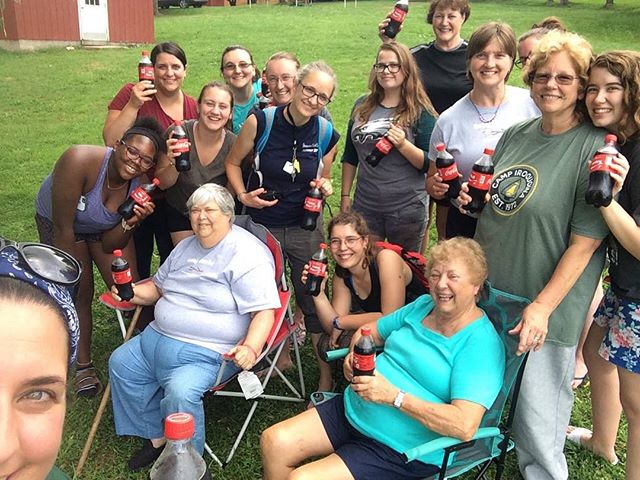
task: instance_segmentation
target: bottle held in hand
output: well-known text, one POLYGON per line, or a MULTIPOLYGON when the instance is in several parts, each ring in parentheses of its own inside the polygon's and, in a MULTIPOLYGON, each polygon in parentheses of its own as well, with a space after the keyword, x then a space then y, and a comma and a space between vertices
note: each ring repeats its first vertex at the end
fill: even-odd
POLYGON ((446 183, 449 187, 445 195, 448 199, 457 198, 459 194, 461 186, 459 172, 455 161, 452 155, 447 151, 444 143, 440 143, 436 145, 437 154, 436 159, 436 166, 438 174, 441 178, 443 183, 446 183))
POLYGON ((474 215, 481 212, 486 202, 486 195, 490 187, 494 171, 494 166, 492 161, 493 149, 485 148, 483 154, 480 158, 474 165, 468 181, 469 193, 473 200, 468 204, 461 207, 474 215))
POLYGON ((266 75, 266 70, 263 70, 261 78, 261 90, 258 94, 259 108, 262 110, 266 108, 270 105, 269 92, 269 88, 266 75))
POLYGON ((370 327, 361 327, 361 336, 354 347, 352 359, 352 366, 353 376, 363 376, 361 375, 371 376, 374 374, 375 366, 375 344, 371 332, 370 327))
POLYGON ((390 21, 388 25, 384 28, 384 35, 392 39, 396 37, 400 30, 400 26, 401 26, 407 14, 409 9, 409 5, 408 0, 399 0, 395 5, 393 11, 389 17, 390 21))
POLYGON ((328 260, 326 253, 326 244, 321 242, 319 250, 315 252, 309 262, 306 284, 306 294, 314 296, 318 296, 321 290, 322 283, 325 277, 327 276, 328 260))
POLYGON ((392 143, 387 139, 386 134, 378 139, 371 152, 365 159, 366 162, 373 167, 376 167, 384 157, 388 155, 394 147, 392 143))
POLYGON ((172 135, 173 139, 177 139, 175 151, 180 153, 175 159, 175 167, 178 172, 183 172, 191 169, 190 156, 190 151, 189 142, 181 121, 177 121, 176 120, 172 135))
POLYGON ((300 227, 305 230, 311 231, 315 230, 318 216, 319 216, 322 210, 323 202, 323 197, 321 191, 316 187, 312 187, 309 191, 305 199, 303 206, 304 211, 300 227))
POLYGON ((114 258, 111 266, 112 276, 115 285, 118 291, 118 296, 124 301, 130 301, 134 296, 132 284, 132 277, 129 265, 126 259, 122 256, 122 252, 119 248, 113 251, 114 258))
POLYGON ((150 81, 152 85, 146 86, 144 90, 155 89, 154 78, 154 67, 150 59, 148 51, 142 51, 142 55, 138 65, 138 81, 150 81))
POLYGON ((130 196, 118 207, 118 212, 126 221, 134 216, 134 212, 133 208, 136 204, 141 206, 151 200, 150 193, 159 185, 160 181, 155 177, 150 184, 141 185, 131 192, 130 196))
POLYGON ((619 153, 614 144, 617 142, 617 137, 612 134, 605 135, 605 146, 599 149, 594 156, 591 162, 588 188, 585 194, 585 199, 586 203, 598 208, 602 206, 606 207, 609 206, 613 198, 613 191, 614 181, 610 174, 613 158, 619 153))

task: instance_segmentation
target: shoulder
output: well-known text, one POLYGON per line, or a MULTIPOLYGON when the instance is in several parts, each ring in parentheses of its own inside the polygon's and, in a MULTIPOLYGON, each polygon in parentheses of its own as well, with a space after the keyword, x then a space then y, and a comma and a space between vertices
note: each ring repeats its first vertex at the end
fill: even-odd
POLYGON ((484 310, 482 317, 476 320, 465 328, 469 331, 466 340, 467 347, 471 349, 476 349, 484 354, 489 352, 498 355, 504 350, 502 340, 484 310))
POLYGON ((193 97, 183 91, 183 93, 184 103, 194 107, 198 106, 197 105, 197 100, 193 97))
POLYGON ((122 110, 126 104, 129 100, 134 84, 132 83, 127 83, 118 91, 109 104, 108 107, 109 110, 122 110))
POLYGON ((93 166, 97 163, 101 164, 108 151, 112 151, 110 147, 106 147, 89 145, 74 145, 67 149, 62 155, 56 164, 56 169, 63 168, 69 168, 80 169, 76 171, 84 171, 86 166, 93 166))
POLYGON ((468 93, 463 96, 463 97, 456 101, 453 105, 442 112, 439 116, 437 120, 438 124, 440 125, 444 123, 446 124, 451 123, 465 123, 469 120, 460 114, 472 108, 470 102, 468 93))
POLYGON ((410 47, 410 51, 414 56, 417 55, 424 55, 429 53, 426 53, 430 50, 434 50, 435 49, 434 42, 428 42, 430 43, 420 44, 415 46, 411 48, 410 47))

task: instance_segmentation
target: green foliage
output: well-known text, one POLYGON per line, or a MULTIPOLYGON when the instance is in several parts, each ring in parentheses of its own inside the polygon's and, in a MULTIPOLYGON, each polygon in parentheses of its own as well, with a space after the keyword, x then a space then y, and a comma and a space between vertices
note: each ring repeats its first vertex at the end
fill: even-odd
MULTIPOLYGON (((141 46, 129 49, 75 50, 54 49, 32 53, 0 53, 0 126, 1 136, 0 163, 4 175, 0 183, 0 234, 22 240, 37 240, 33 202, 40 183, 63 151, 74 143, 100 143, 107 104, 123 83, 134 80, 141 46)), ((219 55, 228 44, 239 43, 251 49, 258 64, 262 64, 274 51, 285 50, 296 52, 303 63, 323 58, 336 70, 339 81, 338 98, 329 106, 338 131, 344 133, 353 101, 365 91, 369 71, 378 45, 377 24, 390 9, 392 1, 350 1, 344 7, 342 2, 318 2, 311 7, 264 5, 163 11, 156 21, 156 41, 175 40, 183 46, 189 59, 185 90, 195 97, 204 83, 219 77, 219 55)), ((547 15, 558 15, 568 26, 591 41, 596 52, 608 49, 640 49, 637 27, 640 9, 635 0, 618 0, 612 8, 602 9, 602 0, 575 0, 567 7, 545 7, 545 0, 474 0, 472 16, 462 30, 467 38, 474 27, 491 20, 502 20, 510 23, 519 34, 547 15)), ((126 470, 126 459, 138 445, 137 439, 117 438, 109 408, 102 423, 82 479, 144 479, 146 474, 129 474, 126 470)), ((213 474, 220 479, 254 479, 260 477, 259 434, 267 426, 301 411, 302 404, 269 404, 263 401, 233 463, 224 472, 213 465, 213 474)), ((72 472, 82 449, 99 401, 80 399, 70 403, 59 463, 68 472, 72 472)), ((219 447, 230 443, 233 432, 239 427, 246 404, 217 399, 206 399, 208 440, 219 447)), ((94 360, 104 380, 109 353, 120 343, 119 332, 110 312, 95 303, 94 360)), ((623 467, 610 467, 585 452, 569 447, 568 456, 572 479, 623 479, 623 467)), ((399 40, 411 45, 431 41, 433 32, 425 22, 426 3, 413 3, 399 40)), ((573 422, 583 426, 591 425, 588 389, 580 389, 573 422)), ((307 383, 313 389, 317 380, 315 361, 307 345, 304 356, 307 383)), ((505 479, 519 478, 514 458, 510 456, 505 479)), ((624 458, 626 428, 620 432, 618 455, 624 458)), ((511 76, 511 84, 523 85, 516 70, 511 76)), ((336 164, 333 175, 335 182, 339 182, 340 168, 336 164)), ((330 201, 334 212, 338 210, 339 197, 330 201)), ((96 277, 98 291, 102 281, 96 277)))

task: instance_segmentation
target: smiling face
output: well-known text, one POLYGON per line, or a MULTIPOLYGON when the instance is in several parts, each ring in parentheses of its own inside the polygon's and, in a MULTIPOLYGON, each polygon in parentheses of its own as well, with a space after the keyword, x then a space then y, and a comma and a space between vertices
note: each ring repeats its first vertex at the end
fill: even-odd
POLYGON ((211 131, 218 131, 226 126, 232 114, 232 99, 229 92, 217 87, 208 87, 203 93, 198 107, 199 113, 199 120, 205 128, 211 131))
POLYGON ((501 46, 497 40, 493 39, 479 52, 471 57, 469 64, 469 71, 473 78, 474 88, 480 86, 488 89, 498 87, 505 83, 513 65, 513 59, 501 46))
POLYGON ((295 91, 296 83, 297 67, 296 63, 292 60, 284 58, 269 61, 266 67, 267 80, 273 100, 277 106, 288 104, 292 99, 295 91))
POLYGON ((542 113, 543 118, 565 118, 572 117, 575 111, 577 101, 583 97, 581 84, 576 70, 569 54, 563 50, 550 55, 547 62, 535 70, 531 88, 531 96, 542 113), (561 86, 557 77, 573 78, 569 84, 561 86), (546 80, 544 81, 536 81, 536 77, 546 80))
POLYGON ((352 224, 346 225, 334 225, 330 233, 330 247, 332 255, 337 265, 345 269, 351 269, 361 265, 366 254, 369 241, 368 236, 360 236, 352 224))
POLYGON ((145 173, 149 170, 150 166, 148 166, 150 159, 152 164, 156 154, 156 149, 154 143, 147 137, 143 135, 132 135, 125 138, 116 149, 114 155, 114 165, 118 174, 122 179, 127 181, 137 177, 145 173))
POLYGON ((432 26, 436 39, 436 45, 449 49, 456 47, 461 41, 460 32, 465 19, 464 15, 460 11, 448 8, 437 9, 433 15, 432 26))
POLYGON ((251 84, 255 75, 255 68, 251 59, 251 56, 248 51, 241 49, 234 49, 225 54, 222 61, 222 74, 225 81, 228 85, 235 89, 240 90, 251 84))
POLYGON ((158 90, 168 94, 173 93, 181 89, 186 73, 186 68, 180 60, 172 54, 166 53, 160 53, 157 57, 154 66, 155 85, 158 90))
POLYGON ((68 351, 68 336, 59 313, 48 307, 29 303, 17 303, 0 299, 0 390, 0 471, 0 479, 23 480, 44 479, 54 464, 61 441, 66 405, 66 386, 68 351))
POLYGON ((197 238, 203 246, 211 246, 211 239, 216 239, 226 234, 230 228, 230 218, 226 215, 224 215, 215 201, 210 201, 207 203, 192 206, 189 211, 191 226, 197 238))
POLYGON ((384 90, 392 90, 401 89, 406 77, 401 67, 400 60, 397 54, 390 50, 381 50, 378 55, 376 61, 377 65, 385 65, 388 67, 400 67, 400 68, 397 72, 393 73, 387 67, 381 72, 376 72, 377 81, 384 90))
POLYGON ((625 109, 624 100, 624 88, 619 77, 609 72, 606 68, 598 67, 594 67, 591 72, 588 82, 585 95, 585 101, 589 115, 594 125, 600 127, 605 128, 614 133, 618 133, 619 125, 625 109))
POLYGON ((324 72, 317 70, 312 70, 297 84, 292 103, 298 112, 306 117, 310 117, 319 113, 323 107, 327 104, 326 100, 330 100, 334 90, 334 82, 331 76, 324 72), (324 103, 321 99, 319 98, 324 98, 324 103))
POLYGON ((474 278, 465 262, 460 259, 449 259, 442 262, 437 262, 432 266, 428 276, 430 291, 432 297, 439 314, 451 317, 455 317, 459 314, 465 312, 475 304, 480 287, 474 282, 474 278))

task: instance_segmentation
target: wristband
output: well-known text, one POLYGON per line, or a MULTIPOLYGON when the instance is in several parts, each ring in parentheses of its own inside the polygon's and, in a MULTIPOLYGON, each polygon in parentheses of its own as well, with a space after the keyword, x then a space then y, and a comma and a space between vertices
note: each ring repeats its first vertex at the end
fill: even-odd
POLYGON ((344 331, 343 327, 342 329, 339 323, 339 316, 337 316, 333 318, 332 323, 333 328, 338 329, 336 330, 344 331))
POLYGON ((401 390, 400 390, 396 396, 393 402, 393 406, 397 409, 400 409, 402 406, 404 398, 406 394, 407 393, 401 390))
POLYGON ((243 344, 243 346, 247 348, 254 354, 254 358, 257 359, 258 357, 258 355, 255 349, 251 346, 247 344, 243 344))
POLYGON ((247 191, 241 191, 243 192, 238 192, 236 195, 237 198, 239 199, 241 195, 246 194, 247 194, 247 191))
POLYGON ((121 226, 124 232, 130 231, 130 230, 134 229, 134 226, 130 226, 123 217, 121 223, 121 226))

